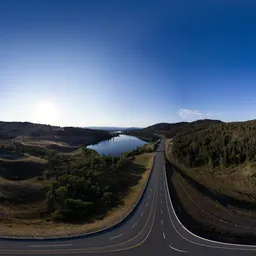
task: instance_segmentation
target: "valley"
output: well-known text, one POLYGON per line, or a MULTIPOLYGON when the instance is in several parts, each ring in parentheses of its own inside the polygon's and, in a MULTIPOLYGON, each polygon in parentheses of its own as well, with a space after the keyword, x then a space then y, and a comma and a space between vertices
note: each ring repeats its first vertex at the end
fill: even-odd
POLYGON ((152 164, 152 158, 155 147, 151 144, 145 144, 130 152, 123 152, 122 156, 101 155, 87 146, 119 135, 105 131, 79 128, 66 128, 54 127, 29 123, 1 123, 0 127, 0 211, 1 235, 16 236, 51 236, 77 234, 97 230, 117 222, 133 207, 141 193, 152 164))

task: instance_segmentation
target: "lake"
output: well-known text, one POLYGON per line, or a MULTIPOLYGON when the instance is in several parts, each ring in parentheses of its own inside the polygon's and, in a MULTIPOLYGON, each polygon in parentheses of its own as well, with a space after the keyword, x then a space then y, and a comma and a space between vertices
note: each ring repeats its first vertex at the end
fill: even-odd
POLYGON ((148 143, 148 142, 139 139, 133 136, 130 136, 121 134, 118 136, 106 141, 103 141, 95 145, 91 145, 87 147, 96 151, 100 154, 103 155, 121 156, 122 152, 125 152, 135 150, 137 146, 141 146, 148 143))

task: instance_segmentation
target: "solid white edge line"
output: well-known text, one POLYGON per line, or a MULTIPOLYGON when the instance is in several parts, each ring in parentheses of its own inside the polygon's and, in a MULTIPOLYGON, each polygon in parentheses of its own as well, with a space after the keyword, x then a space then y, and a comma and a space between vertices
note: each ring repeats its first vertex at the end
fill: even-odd
POLYGON ((28 245, 29 248, 33 248, 44 247, 65 247, 72 246, 72 244, 51 244, 45 245, 41 244, 43 245, 38 244, 36 245, 28 245))
POLYGON ((110 239, 110 240, 118 238, 122 236, 124 234, 121 234, 114 237, 108 239, 110 239))
POLYGON ((187 251, 180 250, 171 246, 170 244, 169 246, 170 248, 176 251, 184 253, 187 253, 187 251))
POLYGON ((211 245, 201 244, 197 242, 195 242, 183 236, 177 229, 174 224, 172 220, 167 202, 167 196, 166 199, 166 204, 168 212, 169 217, 173 227, 178 235, 189 242, 197 245, 206 247, 211 248, 219 249, 236 250, 249 250, 254 251, 256 250, 256 246, 252 245, 233 244, 229 243, 220 242, 212 240, 207 239, 199 236, 193 233, 186 228, 181 222, 176 214, 171 200, 167 182, 167 179, 165 166, 164 164, 165 176, 165 186, 166 184, 165 194, 167 190, 167 192, 169 199, 170 204, 174 215, 179 224, 181 225, 183 229, 191 235, 201 240, 206 241, 210 243, 228 246, 234 246, 232 247, 224 247, 211 245), (246 248, 234 248, 236 247, 248 247, 246 248))

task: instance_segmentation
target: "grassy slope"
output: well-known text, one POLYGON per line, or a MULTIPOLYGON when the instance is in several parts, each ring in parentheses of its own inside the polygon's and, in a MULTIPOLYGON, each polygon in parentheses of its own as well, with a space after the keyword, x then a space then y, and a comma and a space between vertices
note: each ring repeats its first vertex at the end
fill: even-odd
POLYGON ((191 133, 186 134, 174 138, 173 143, 173 154, 170 150, 166 153, 173 156, 173 160, 180 166, 182 170, 202 184, 223 194, 228 195, 241 200, 245 200, 251 202, 256 200, 256 191, 255 187, 256 181, 256 161, 255 157, 256 153, 256 141, 255 139, 256 121, 224 123, 219 125, 211 126, 206 129, 198 131, 191 131, 191 133), (187 160, 189 156, 190 161, 187 160))
POLYGON ((40 158, 35 157, 31 156, 26 156, 22 159, 12 160, 1 159, 0 157, 0 176, 4 178, 12 180, 15 179, 21 180, 43 175, 43 172, 47 165, 47 161, 40 158))
POLYGON ((26 220, 14 219, 10 222, 6 221, 1 223, 0 235, 15 236, 24 236, 25 233, 27 237, 28 236, 43 236, 47 237, 54 236, 60 236, 85 233, 93 231, 98 230, 102 228, 107 227, 117 222, 122 219, 133 206, 137 200, 141 193, 153 162, 153 153, 145 153, 134 157, 132 161, 133 168, 138 168, 138 174, 141 178, 138 184, 130 188, 130 190, 124 199, 124 203, 125 204, 111 210, 104 219, 100 220, 95 220, 95 222, 82 225, 78 225, 58 223, 47 222, 44 220, 36 219, 26 220), (141 174, 141 169, 145 170, 141 174))
POLYGON ((12 222, 13 218, 25 218, 29 219, 34 218, 40 218, 40 213, 45 207, 46 200, 45 193, 47 189, 47 182, 41 182, 34 178, 28 180, 20 181, 13 181, 7 180, 1 177, 0 180, 0 215, 0 221, 7 223, 12 222))
MULTIPOLYGON (((72 127, 66 127, 62 128, 54 126, 47 125, 37 124, 26 122, 0 122, 0 147, 1 145, 1 140, 13 140, 18 139, 20 143, 23 143, 23 139, 28 140, 30 137, 34 140, 47 140, 66 143, 73 146, 84 145, 88 145, 92 144, 97 143, 103 140, 111 139, 114 135, 106 131, 99 130, 78 128, 72 127)), ((54 146, 59 146, 58 144, 54 146)))

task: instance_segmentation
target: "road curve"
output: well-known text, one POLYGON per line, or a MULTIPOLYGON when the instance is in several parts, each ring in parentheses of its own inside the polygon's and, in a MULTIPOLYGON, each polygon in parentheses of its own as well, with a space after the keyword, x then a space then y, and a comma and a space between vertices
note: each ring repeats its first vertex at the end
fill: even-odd
POLYGON ((235 245, 216 242, 201 238, 193 234, 184 227, 176 216, 171 200, 166 177, 164 147, 164 140, 162 140, 156 152, 154 166, 150 180, 141 202, 134 215, 121 225, 112 230, 86 238, 69 239, 64 241, 14 241, 0 240, 0 255, 101 255, 139 256, 144 254, 148 256, 163 255, 203 255, 215 256, 218 254, 227 256, 230 255, 234 256, 239 255, 256 255, 256 246, 235 245))

